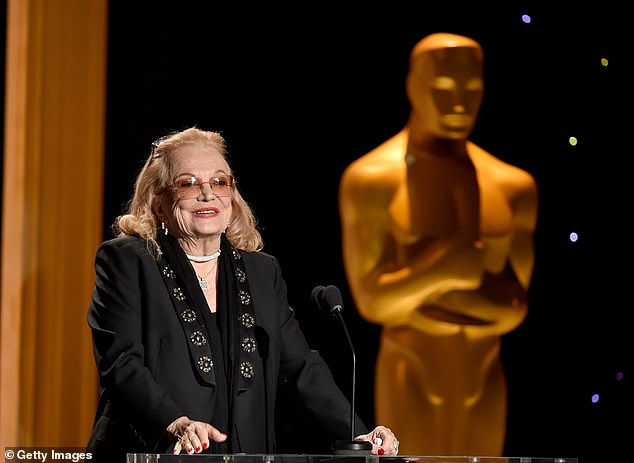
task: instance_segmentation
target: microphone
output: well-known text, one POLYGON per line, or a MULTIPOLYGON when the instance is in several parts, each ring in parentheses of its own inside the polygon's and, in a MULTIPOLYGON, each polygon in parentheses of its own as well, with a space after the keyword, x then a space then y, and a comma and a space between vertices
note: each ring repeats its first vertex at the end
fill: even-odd
MULTIPOLYGON (((341 294, 339 290, 336 286, 330 285, 328 287, 318 286, 313 289, 311 295, 312 300, 321 311, 329 315, 340 315, 343 308, 343 303, 341 294)), ((343 319, 341 319, 342 323, 343 319)), ((344 327, 345 329, 345 322, 344 327)))
POLYGON ((314 288, 311 292, 311 298, 319 310, 323 312, 324 308, 322 304, 322 295, 325 288, 324 286, 319 285, 314 288))
POLYGON ((362 441, 355 441, 355 419, 356 415, 355 410, 356 380, 356 355, 352 341, 344 319, 342 315, 343 307, 343 302, 340 289, 333 285, 327 286, 318 286, 313 289, 311 293, 311 297, 313 301, 322 312, 336 317, 339 321, 345 333, 352 355, 352 392, 350 418, 350 427, 351 437, 349 441, 342 440, 338 440, 333 444, 334 454, 340 454, 365 453, 371 453, 372 445, 370 442, 362 441))

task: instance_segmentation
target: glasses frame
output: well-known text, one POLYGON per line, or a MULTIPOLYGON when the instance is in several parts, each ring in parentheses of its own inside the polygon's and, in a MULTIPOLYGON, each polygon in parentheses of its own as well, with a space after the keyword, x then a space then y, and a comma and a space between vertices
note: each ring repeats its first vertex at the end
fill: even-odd
POLYGON ((236 187, 236 181, 234 176, 229 174, 224 174, 221 176, 217 176, 211 177, 206 181, 202 181, 202 178, 192 175, 187 177, 196 179, 196 184, 187 186, 186 187, 180 186, 174 183, 165 188, 172 190, 176 196, 180 199, 192 199, 196 198, 203 193, 202 188, 204 184, 208 184, 213 194, 217 197, 231 197, 236 187), (229 181, 228 187, 229 189, 229 195, 219 195, 214 188, 212 181, 226 176, 229 181), (188 197, 181 197, 179 194, 179 189, 184 188, 193 188, 198 186, 198 191, 196 196, 188 197))

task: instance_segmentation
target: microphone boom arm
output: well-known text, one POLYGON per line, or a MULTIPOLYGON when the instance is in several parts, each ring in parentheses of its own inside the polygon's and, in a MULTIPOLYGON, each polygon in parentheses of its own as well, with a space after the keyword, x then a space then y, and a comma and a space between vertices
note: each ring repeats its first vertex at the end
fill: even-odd
POLYGON ((335 454, 354 454, 361 453, 370 454, 372 449, 372 443, 364 441, 360 442, 355 441, 355 430, 356 414, 355 410, 356 392, 356 355, 353 343, 342 314, 343 306, 342 296, 339 290, 336 286, 331 285, 326 287, 320 286, 313 289, 312 296, 313 300, 318 308, 336 317, 339 321, 345 333, 352 355, 352 395, 350 403, 350 428, 351 436, 350 441, 336 441, 333 447, 335 454))
POLYGON ((340 310, 336 310, 337 317, 343 328, 345 334, 348 341, 349 345, 352 355, 352 386, 351 409, 350 423, 351 435, 351 441, 354 441, 355 437, 355 415, 356 377, 356 355, 355 350, 353 346, 352 340, 340 310))

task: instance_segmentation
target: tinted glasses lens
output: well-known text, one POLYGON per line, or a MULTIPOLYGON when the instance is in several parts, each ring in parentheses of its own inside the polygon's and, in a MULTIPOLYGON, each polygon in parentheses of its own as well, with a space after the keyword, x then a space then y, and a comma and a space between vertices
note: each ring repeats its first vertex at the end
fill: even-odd
POLYGON ((217 176, 219 177, 214 177, 205 182, 198 178, 194 177, 186 177, 178 178, 172 186, 180 199, 192 199, 198 197, 201 193, 204 184, 208 184, 211 188, 214 194, 219 197, 223 197, 230 196, 234 181, 232 176, 217 176))

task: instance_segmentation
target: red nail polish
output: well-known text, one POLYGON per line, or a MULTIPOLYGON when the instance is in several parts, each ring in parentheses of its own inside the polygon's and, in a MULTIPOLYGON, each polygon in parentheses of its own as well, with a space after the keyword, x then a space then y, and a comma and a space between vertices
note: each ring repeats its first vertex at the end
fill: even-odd
POLYGON ((203 448, 206 449, 207 449, 208 445, 209 444, 205 442, 204 444, 203 442, 203 448))
POLYGON ((199 452, 200 451, 200 447, 196 447, 196 452, 199 452))
POLYGON ((385 451, 383 448, 379 448, 378 450, 378 454, 380 455, 384 455, 385 451))

